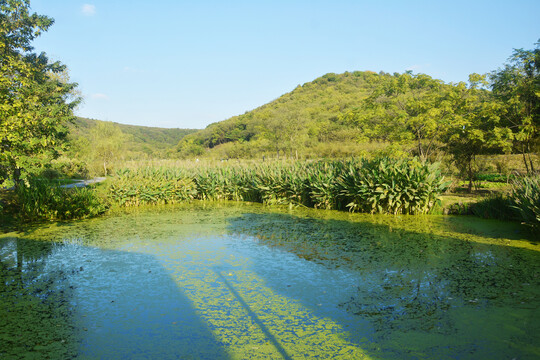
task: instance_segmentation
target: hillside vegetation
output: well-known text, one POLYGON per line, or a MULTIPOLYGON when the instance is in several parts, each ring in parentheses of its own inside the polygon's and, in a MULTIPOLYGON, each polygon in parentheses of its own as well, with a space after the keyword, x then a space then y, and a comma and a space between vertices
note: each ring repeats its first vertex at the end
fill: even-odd
POLYGON ((74 122, 69 124, 68 146, 61 157, 52 163, 52 168, 63 174, 75 177, 83 177, 99 175, 108 175, 115 162, 132 160, 166 158, 173 147, 185 136, 198 131, 194 129, 172 129, 152 127, 129 125, 77 117, 74 122))
POLYGON ((185 158, 207 156, 215 158, 317 158, 376 155, 399 157, 417 156, 423 161, 448 160, 468 182, 470 190, 477 170, 476 159, 480 156, 499 154, 521 154, 525 172, 534 174, 538 167, 536 154, 540 148, 540 47, 539 42, 533 50, 516 49, 503 68, 484 75, 470 74, 468 82, 447 83, 424 74, 400 73, 346 72, 342 74, 330 73, 303 85, 267 104, 241 115, 210 125, 205 129, 184 137, 176 147, 178 157, 185 158))
MULTIPOLYGON (((148 155, 157 157, 162 156, 172 147, 176 145, 184 136, 199 131, 195 129, 165 128, 130 125, 111 122, 111 124, 119 129, 126 137, 124 141, 125 150, 134 153, 143 153, 148 155)), ((81 137, 88 139, 92 138, 92 129, 97 128, 98 124, 102 124, 107 122, 99 120, 77 117, 74 123, 70 127, 70 138, 74 141, 81 137)))
POLYGON ((390 75, 356 71, 339 74, 330 73, 298 87, 291 92, 283 95, 277 99, 254 110, 227 120, 212 124, 205 129, 186 136, 177 146, 179 157, 202 156, 209 150, 225 158, 235 158, 256 157, 263 154, 276 157, 293 157, 311 155, 315 157, 349 155, 357 151, 356 146, 362 135, 356 127, 343 121, 342 114, 360 105, 373 91, 382 77, 390 75))

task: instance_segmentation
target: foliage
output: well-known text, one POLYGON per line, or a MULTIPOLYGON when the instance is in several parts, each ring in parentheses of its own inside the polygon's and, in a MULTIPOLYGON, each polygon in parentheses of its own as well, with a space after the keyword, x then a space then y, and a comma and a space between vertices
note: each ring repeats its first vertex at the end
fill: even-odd
POLYGON ((15 189, 17 216, 20 220, 24 221, 33 222, 43 220, 62 220, 87 218, 99 215, 106 210, 106 206, 98 196, 95 190, 87 187, 83 188, 74 188, 70 189, 60 187, 57 182, 44 179, 30 177, 26 182, 15 189))
POLYGON ((406 214, 421 214, 428 213, 433 206, 438 202, 438 195, 443 192, 447 185, 434 165, 430 165, 414 160, 397 160, 385 158, 381 158, 370 161, 363 161, 359 167, 352 163, 348 167, 347 171, 341 176, 343 187, 342 194, 347 200, 347 206, 350 210, 374 213, 406 214))
MULTIPOLYGON (((410 72, 393 74, 365 72, 344 73, 340 74, 329 74, 301 86, 269 103, 242 115, 210 125, 205 129, 184 137, 175 148, 181 158, 208 156, 218 152, 222 158, 253 158, 257 157, 290 158, 319 158, 328 153, 325 148, 339 148, 341 144, 351 144, 351 153, 357 156, 371 143, 392 143, 404 157, 415 154, 423 160, 435 161, 440 158, 442 150, 451 155, 465 177, 470 180, 474 177, 475 157, 480 154, 509 153, 516 135, 505 120, 509 112, 502 99, 493 97, 489 90, 485 75, 471 74, 468 85, 463 82, 447 84, 424 74, 414 74, 410 72)), ((329 156, 340 156, 339 152, 332 151, 329 156)))
POLYGON ((300 85, 291 92, 283 95, 276 100, 244 114, 210 125, 206 129, 188 135, 179 142, 177 149, 180 157, 190 157, 193 149, 211 149, 218 152, 219 147, 229 143, 241 144, 248 143, 252 150, 247 155, 253 157, 262 155, 280 158, 287 157, 291 158, 304 157, 303 154, 311 154, 317 157, 316 148, 319 144, 336 143, 336 147, 343 141, 356 141, 357 133, 351 127, 340 122, 337 117, 342 111, 357 106, 373 89, 377 77, 387 75, 378 75, 372 72, 355 71, 341 74, 327 74, 311 82, 300 85))
POLYGON ((463 178, 469 180, 469 192, 472 191, 472 185, 477 172, 475 160, 478 155, 496 151, 510 152, 511 146, 512 134, 510 130, 500 125, 501 104, 492 100, 488 91, 480 87, 487 84, 484 75, 472 74, 469 78, 468 88, 464 83, 460 83, 450 88, 449 99, 453 109, 451 120, 443 137, 444 149, 453 156, 455 162, 463 178))
MULTIPOLYGON (((63 155, 57 165, 63 165, 62 170, 65 176, 74 177, 103 176, 105 172, 110 173, 119 162, 135 160, 164 158, 170 156, 169 151, 184 136, 195 131, 188 129, 168 129, 121 124, 78 117, 69 127, 69 148, 63 155)), ((198 155, 205 151, 201 146, 196 152, 186 151, 191 155, 198 155)))
POLYGON ((516 49, 503 68, 491 73, 492 88, 494 96, 505 104, 506 109, 505 118, 508 128, 513 131, 515 142, 515 148, 521 153, 528 172, 534 172, 535 168, 529 154, 534 150, 534 146, 540 135, 540 40, 533 50, 516 49))
POLYGON ((179 146, 178 150, 180 153, 180 157, 183 158, 197 157, 202 156, 205 150, 203 146, 199 144, 193 139, 189 139, 185 141, 183 141, 177 146, 179 146))
POLYGON ((436 80, 425 74, 414 74, 407 72, 403 74, 395 74, 390 77, 381 77, 378 85, 372 93, 364 102, 362 107, 356 111, 342 115, 342 121, 353 123, 361 128, 366 137, 370 139, 380 139, 392 141, 400 141, 413 140, 416 145, 417 154, 422 160, 428 159, 434 149, 435 142, 440 134, 444 129, 444 125, 451 112, 445 98, 446 85, 440 80, 436 80))
POLYGON ((532 227, 535 231, 540 233, 540 176, 535 176, 525 177, 515 182, 510 197, 519 215, 519 219, 523 222, 532 227))
POLYGON ((355 211, 361 211, 375 213, 410 214, 427 213, 436 204, 438 195, 444 190, 445 182, 434 166, 423 164, 416 160, 398 160, 383 158, 370 161, 366 160, 360 161, 352 160, 284 163, 278 162, 249 165, 232 165, 183 169, 150 168, 134 170, 119 170, 111 180, 108 192, 112 200, 123 206, 134 206, 145 204, 173 203, 192 199, 209 200, 226 200, 260 202, 271 205, 275 204, 355 211))
POLYGON ((502 173, 498 173, 496 174, 478 174, 476 175, 476 179, 480 181, 499 182, 507 182, 510 180, 515 180, 517 176, 513 175, 505 175, 502 173))
POLYGON ((62 74, 66 72, 66 67, 58 62, 50 62, 45 53, 35 54, 30 43, 53 24, 53 20, 45 16, 30 13, 28 0, 7 0, 0 3, 0 160, 0 184, 10 177, 17 182, 33 168, 45 163, 57 156, 67 132, 66 124, 73 120, 72 112, 79 100, 73 98, 75 84, 67 82, 62 74))
POLYGON ((74 158, 70 158, 66 156, 61 156, 57 159, 56 159, 50 163, 50 169, 58 173, 58 177, 62 177, 74 179, 89 179, 89 174, 88 163, 84 161, 74 158))
MULTIPOLYGON (((167 152, 174 146, 186 135, 198 131, 193 129, 181 129, 173 128, 171 129, 111 123, 124 134, 124 141, 121 145, 120 152, 125 156, 133 158, 147 157, 162 158, 167 156, 167 152)), ((98 127, 103 121, 77 117, 74 122, 69 127, 70 132, 69 137, 72 144, 77 145, 72 149, 70 149, 70 154, 74 157, 88 153, 91 148, 90 144, 92 130, 98 127)))
POLYGON ((119 156, 122 145, 126 138, 125 134, 113 123, 109 122, 98 122, 95 127, 90 130, 90 140, 91 146, 90 150, 91 158, 97 163, 102 164, 103 170, 103 175, 107 176, 109 172, 110 163, 119 156))
POLYGON ((164 204, 190 200, 195 197, 195 187, 191 179, 183 176, 181 172, 170 169, 166 170, 157 168, 157 169, 146 168, 148 169, 129 170, 129 169, 117 171, 109 183, 107 193, 112 201, 122 206, 137 206, 147 204, 164 204))
POLYGON ((495 219, 506 221, 516 220, 518 217, 511 201, 506 195, 500 193, 491 196, 469 205, 469 213, 476 216, 484 218, 495 219))

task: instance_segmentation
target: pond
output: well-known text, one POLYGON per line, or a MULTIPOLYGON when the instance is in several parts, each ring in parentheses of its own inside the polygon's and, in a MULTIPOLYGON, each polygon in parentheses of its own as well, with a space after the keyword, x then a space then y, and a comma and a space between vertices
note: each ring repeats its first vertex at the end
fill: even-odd
POLYGON ((256 204, 207 203, 137 209, 86 221, 52 224, 0 236, 0 358, 53 358, 268 359, 396 359, 434 358, 439 359, 540 359, 540 245, 517 224, 449 216, 377 216, 308 209, 269 208, 256 204))

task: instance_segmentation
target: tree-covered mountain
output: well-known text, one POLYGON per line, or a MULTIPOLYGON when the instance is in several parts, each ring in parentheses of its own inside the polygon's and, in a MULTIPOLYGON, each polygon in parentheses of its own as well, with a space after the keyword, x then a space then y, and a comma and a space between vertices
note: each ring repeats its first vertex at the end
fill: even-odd
POLYGON ((503 69, 486 75, 470 74, 468 82, 447 83, 424 74, 402 73, 346 72, 342 74, 329 73, 301 86, 271 102, 244 114, 210 125, 205 129, 184 137, 175 148, 181 157, 217 154, 221 157, 230 158, 269 156, 278 157, 285 155, 290 158, 360 155, 373 150, 389 153, 404 151, 421 158, 434 160, 437 154, 446 154, 454 159, 458 167, 472 179, 472 166, 476 155, 492 153, 522 153, 529 172, 536 169, 529 154, 538 149, 540 130, 540 47, 533 50, 517 50, 503 69))
POLYGON ((202 130, 187 136, 180 141, 177 147, 179 155, 185 157, 199 155, 210 149, 214 149, 226 157, 247 157, 262 153, 272 153, 278 155, 296 156, 297 152, 308 152, 327 151, 331 148, 338 151, 345 151, 350 144, 354 146, 361 135, 354 127, 343 122, 342 115, 349 110, 360 106, 362 102, 373 90, 384 76, 390 78, 391 74, 354 71, 341 74, 330 73, 297 87, 292 91, 271 102, 246 113, 220 122, 214 123, 202 130))

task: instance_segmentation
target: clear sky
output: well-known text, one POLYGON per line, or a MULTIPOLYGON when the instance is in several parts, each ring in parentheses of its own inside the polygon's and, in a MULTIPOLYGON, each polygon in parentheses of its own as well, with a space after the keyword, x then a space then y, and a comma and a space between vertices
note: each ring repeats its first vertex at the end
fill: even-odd
POLYGON ((532 49, 540 37, 540 0, 430 1, 292 0, 207 1, 161 0, 31 0, 32 11, 55 18, 54 26, 34 42, 36 51, 45 51, 53 60, 59 60, 68 66, 72 80, 78 83, 85 100, 76 113, 80 116, 129 124, 164 127, 197 128, 241 114, 273 100, 297 86, 330 72, 339 73, 358 70, 397 72, 411 70, 450 82, 466 81, 469 73, 485 73, 500 68, 515 48, 532 49))

